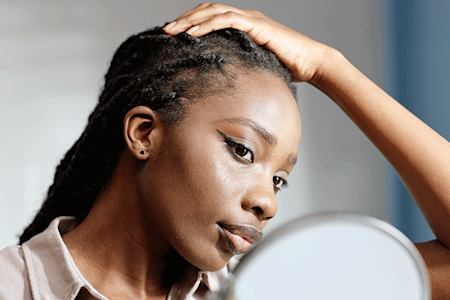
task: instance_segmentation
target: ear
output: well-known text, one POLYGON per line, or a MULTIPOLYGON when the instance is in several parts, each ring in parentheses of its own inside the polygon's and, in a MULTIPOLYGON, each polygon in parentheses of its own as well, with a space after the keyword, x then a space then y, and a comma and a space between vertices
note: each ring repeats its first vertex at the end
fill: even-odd
POLYGON ((160 142, 161 135, 164 131, 164 125, 158 114, 153 110, 144 106, 138 106, 131 109, 126 115, 124 119, 124 138, 128 148, 135 158, 139 160, 147 160, 151 154, 155 152, 160 142))

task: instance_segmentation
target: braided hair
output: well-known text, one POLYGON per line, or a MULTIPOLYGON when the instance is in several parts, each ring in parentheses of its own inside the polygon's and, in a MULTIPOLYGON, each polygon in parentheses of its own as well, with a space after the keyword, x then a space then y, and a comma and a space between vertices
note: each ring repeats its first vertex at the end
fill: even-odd
POLYGON ((161 27, 156 27, 130 37, 119 47, 113 58, 109 69, 105 77, 105 84, 96 107, 90 116, 88 124, 81 136, 63 158, 56 170, 54 182, 50 187, 44 203, 35 218, 19 238, 21 244, 45 229, 55 217, 66 215, 75 216, 82 220, 86 217, 101 190, 111 179, 116 166, 125 147, 123 135, 123 121, 127 112, 134 107, 141 105, 146 106, 157 112, 167 127, 175 126, 183 120, 189 102, 214 94, 223 93, 232 88, 236 77, 231 66, 247 73, 258 70, 263 70, 284 80, 295 96, 295 88, 290 82, 290 75, 274 54, 264 47, 256 44, 247 34, 237 30, 229 29, 212 32, 200 38, 193 37, 185 33, 172 36, 165 34, 161 27))

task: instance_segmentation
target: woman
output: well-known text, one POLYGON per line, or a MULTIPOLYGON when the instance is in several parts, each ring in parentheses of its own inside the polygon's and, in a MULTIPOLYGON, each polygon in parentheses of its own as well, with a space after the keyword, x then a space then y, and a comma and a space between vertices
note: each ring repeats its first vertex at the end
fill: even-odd
POLYGON ((261 230, 276 211, 275 193, 285 184, 295 161, 300 134, 300 119, 289 82, 289 75, 267 49, 271 50, 288 69, 294 81, 307 81, 329 95, 375 144, 395 168, 422 210, 439 240, 418 245, 428 265, 435 300, 449 295, 444 282, 450 263, 449 255, 450 235, 448 228, 450 208, 450 144, 402 107, 357 70, 336 50, 312 40, 254 11, 245 11, 218 4, 201 4, 164 28, 165 34, 158 28, 132 37, 120 47, 113 59, 98 106, 90 118, 86 131, 68 153, 57 170, 55 181, 39 214, 21 238, 22 247, 8 247, 0 253, 0 261, 6 271, 0 273, 1 282, 7 282, 13 289, 0 286, 0 297, 5 298, 122 299, 201 299, 207 289, 215 290, 220 279, 227 274, 227 265, 234 254, 245 252, 261 238, 261 230), (247 33, 261 48, 237 30, 217 30, 233 28, 247 33), (64 215, 77 216, 78 220, 59 217, 64 215))

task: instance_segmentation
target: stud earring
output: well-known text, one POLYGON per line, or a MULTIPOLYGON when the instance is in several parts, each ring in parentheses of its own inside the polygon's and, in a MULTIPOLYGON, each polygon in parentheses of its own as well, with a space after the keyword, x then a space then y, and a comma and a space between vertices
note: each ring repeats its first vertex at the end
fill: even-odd
POLYGON ((145 153, 144 149, 143 151, 142 149, 140 152, 141 155, 144 155, 145 153))

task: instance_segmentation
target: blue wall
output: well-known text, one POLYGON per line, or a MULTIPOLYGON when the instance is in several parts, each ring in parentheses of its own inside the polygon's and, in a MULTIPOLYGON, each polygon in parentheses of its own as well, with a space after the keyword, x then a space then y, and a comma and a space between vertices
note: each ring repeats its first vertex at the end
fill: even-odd
MULTIPOLYGON (((390 0, 387 7, 388 11, 388 27, 390 47, 390 62, 389 67, 392 80, 389 84, 391 93, 396 99, 445 138, 450 139, 450 1, 446 0, 390 0)), ((392 210, 392 223, 415 242, 425 241, 435 238, 420 212, 394 171, 391 169, 393 205, 392 210)))

